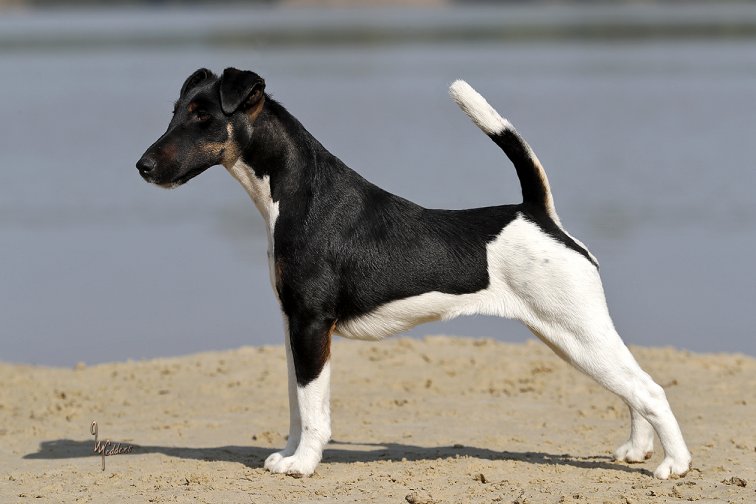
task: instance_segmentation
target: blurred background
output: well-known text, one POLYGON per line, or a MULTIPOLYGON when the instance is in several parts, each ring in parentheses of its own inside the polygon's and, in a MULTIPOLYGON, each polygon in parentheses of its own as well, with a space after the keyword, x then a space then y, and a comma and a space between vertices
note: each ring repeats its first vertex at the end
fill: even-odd
MULTIPOLYGON (((547 168, 562 222, 598 256, 609 304, 620 333, 629 344, 674 346, 699 351, 756 353, 756 197, 756 4, 732 2, 514 2, 497 4, 440 0, 332 2, 298 0, 232 4, 224 2, 80 2, 0 0, 0 361, 61 365, 132 359, 282 342, 282 325, 268 279, 263 221, 242 188, 219 166, 170 193, 143 182, 133 164, 165 129, 183 80, 198 67, 251 69, 265 77, 269 90, 331 151, 374 183, 428 207, 460 208, 520 202, 520 189, 514 170, 501 152, 450 102, 446 86, 456 78, 465 78, 523 133, 547 168)), ((520 341, 532 336, 516 322, 480 317, 418 327, 412 335, 440 333, 520 341)))

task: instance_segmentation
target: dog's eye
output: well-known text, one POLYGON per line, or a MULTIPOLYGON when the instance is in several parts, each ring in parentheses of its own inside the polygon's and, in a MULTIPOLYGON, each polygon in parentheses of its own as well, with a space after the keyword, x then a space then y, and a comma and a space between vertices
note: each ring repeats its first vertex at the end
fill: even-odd
POLYGON ((204 122, 210 119, 210 114, 208 114, 205 110, 199 109, 194 112, 194 114, 197 120, 201 122, 204 122))

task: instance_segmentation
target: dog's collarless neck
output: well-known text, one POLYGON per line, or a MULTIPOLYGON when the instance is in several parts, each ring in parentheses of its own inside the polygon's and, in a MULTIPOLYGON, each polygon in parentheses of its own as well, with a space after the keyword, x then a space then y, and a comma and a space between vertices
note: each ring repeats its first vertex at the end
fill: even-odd
POLYGON ((240 158, 235 164, 228 168, 229 173, 242 185, 249 195, 265 220, 270 221, 272 206, 278 204, 272 199, 270 180, 270 176, 266 174, 261 177, 256 174, 254 169, 240 158))

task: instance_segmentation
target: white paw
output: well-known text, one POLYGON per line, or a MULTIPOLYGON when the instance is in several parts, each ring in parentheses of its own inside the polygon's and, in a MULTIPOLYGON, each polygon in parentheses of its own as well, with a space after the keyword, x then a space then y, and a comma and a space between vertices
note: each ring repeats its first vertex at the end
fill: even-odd
POLYGON ((290 436, 289 441, 283 450, 273 453, 266 458, 264 465, 265 468, 269 470, 282 459, 290 456, 294 454, 298 446, 299 442, 298 437, 296 440, 290 436))
POLYGON ((666 457, 654 472, 654 476, 659 479, 665 480, 671 477, 673 478, 683 476, 690 470, 691 464, 691 458, 688 454, 688 456, 678 461, 670 457, 666 457))
POLYGON ((276 465, 279 461, 285 457, 291 455, 284 450, 277 452, 273 453, 267 457, 264 463, 264 467, 269 470, 276 465))
POLYGON ((624 461, 630 463, 638 463, 643 462, 652 456, 653 452, 653 442, 640 446, 629 440, 614 451, 614 460, 619 461, 624 461))
POLYGON ((289 456, 282 456, 282 452, 277 452, 267 458, 265 464, 265 468, 271 472, 285 474, 299 477, 312 475, 319 461, 318 457, 309 457, 296 454, 289 456))

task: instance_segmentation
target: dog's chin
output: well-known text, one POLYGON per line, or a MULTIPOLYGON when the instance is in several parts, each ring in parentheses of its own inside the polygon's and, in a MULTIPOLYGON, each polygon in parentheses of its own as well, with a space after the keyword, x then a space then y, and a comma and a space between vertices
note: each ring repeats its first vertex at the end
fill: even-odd
POLYGON ((169 190, 172 189, 176 188, 184 184, 181 182, 168 182, 166 183, 153 183, 156 185, 161 188, 169 190))

